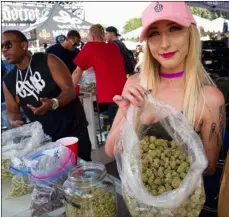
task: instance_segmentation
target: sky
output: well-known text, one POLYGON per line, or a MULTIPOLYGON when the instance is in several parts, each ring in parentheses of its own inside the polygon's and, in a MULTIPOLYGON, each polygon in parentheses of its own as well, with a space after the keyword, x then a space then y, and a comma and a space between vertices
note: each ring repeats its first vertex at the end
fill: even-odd
POLYGON ((85 11, 85 17, 86 21, 93 23, 99 23, 106 26, 115 26, 121 33, 123 30, 123 28, 126 22, 127 21, 132 18, 141 17, 142 13, 146 7, 151 3, 149 2, 83 2, 83 4, 85 11))

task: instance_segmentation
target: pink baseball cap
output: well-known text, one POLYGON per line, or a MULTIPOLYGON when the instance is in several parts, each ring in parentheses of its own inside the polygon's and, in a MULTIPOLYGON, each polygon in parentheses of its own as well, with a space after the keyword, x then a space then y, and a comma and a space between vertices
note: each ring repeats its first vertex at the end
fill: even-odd
POLYGON ((189 8, 186 4, 185 2, 152 2, 145 10, 143 13, 142 18, 142 27, 143 27, 142 31, 140 35, 140 42, 144 41, 149 28, 154 22, 162 20, 169 20, 173 22, 177 23, 183 26, 188 27, 192 24, 196 24, 196 22, 192 15, 192 14, 189 8))

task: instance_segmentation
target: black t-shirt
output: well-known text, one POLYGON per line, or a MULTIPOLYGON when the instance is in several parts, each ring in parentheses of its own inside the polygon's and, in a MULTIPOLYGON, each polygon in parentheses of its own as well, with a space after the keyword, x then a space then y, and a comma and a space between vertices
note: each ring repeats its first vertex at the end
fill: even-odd
POLYGON ((37 53, 32 56, 31 66, 31 70, 27 69, 21 70, 21 74, 17 73, 17 69, 16 67, 5 76, 4 82, 9 91, 16 101, 16 96, 19 98, 20 102, 19 102, 29 120, 33 122, 34 121, 39 121, 42 125, 45 133, 51 136, 54 140, 71 135, 75 135, 82 130, 86 129, 88 124, 85 115, 82 105, 78 97, 74 100, 68 104, 55 110, 48 111, 43 115, 34 115, 32 111, 27 107, 27 103, 37 107, 41 105, 40 98, 54 98, 58 97, 61 92, 61 90, 53 79, 47 62, 47 54, 43 53, 37 53), (16 95, 16 84, 19 89, 21 86, 21 90, 18 90, 16 95))
POLYGON ((77 48, 73 51, 69 51, 71 50, 66 49, 60 44, 56 44, 51 46, 47 49, 46 48, 46 53, 54 54, 55 55, 59 58, 65 63, 69 70, 71 74, 73 73, 76 68, 77 67, 73 61, 80 51, 77 48))

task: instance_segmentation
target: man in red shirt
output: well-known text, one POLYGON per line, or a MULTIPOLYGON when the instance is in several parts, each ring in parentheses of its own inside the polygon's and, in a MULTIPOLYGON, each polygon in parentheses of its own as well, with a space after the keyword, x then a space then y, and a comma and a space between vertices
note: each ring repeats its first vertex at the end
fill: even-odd
MULTIPOLYGON (((127 79, 124 66, 124 60, 122 56, 118 46, 113 42, 107 43, 105 41, 105 35, 104 28, 99 24, 92 26, 89 31, 89 41, 83 48, 74 60, 74 63, 78 66, 75 70, 72 75, 74 85, 78 84, 82 75, 84 71, 92 67, 93 67, 95 73, 96 83, 97 97, 98 103, 108 103, 108 114, 110 110, 114 108, 113 96, 121 94, 125 83, 127 79)), ((110 114, 109 121, 112 122, 115 114, 113 111, 113 115, 110 114)))

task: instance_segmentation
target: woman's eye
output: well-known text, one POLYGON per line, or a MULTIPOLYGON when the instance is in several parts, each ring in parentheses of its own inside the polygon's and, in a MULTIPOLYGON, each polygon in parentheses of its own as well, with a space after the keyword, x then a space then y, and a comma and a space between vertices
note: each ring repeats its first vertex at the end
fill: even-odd
POLYGON ((155 31, 151 32, 150 32, 148 36, 149 37, 151 37, 159 35, 159 32, 155 31))
POLYGON ((177 31, 183 30, 182 29, 182 27, 178 26, 174 26, 170 28, 170 32, 177 31))

